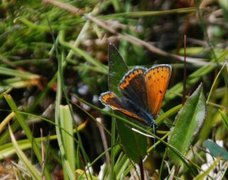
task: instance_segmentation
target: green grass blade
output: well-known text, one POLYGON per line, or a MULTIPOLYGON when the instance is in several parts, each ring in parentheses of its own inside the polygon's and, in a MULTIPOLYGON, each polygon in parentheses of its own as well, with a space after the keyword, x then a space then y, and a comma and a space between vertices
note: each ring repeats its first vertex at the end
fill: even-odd
POLYGON ((219 110, 219 112, 222 117, 222 119, 227 130, 228 130, 228 116, 223 112, 219 110))
POLYGON ((32 147, 35 149, 33 149, 40 163, 42 162, 38 144, 34 139, 32 135, 32 133, 28 126, 24 117, 19 113, 18 114, 19 110, 18 111, 17 107, 14 101, 10 95, 6 94, 4 95, 5 99, 9 105, 12 110, 13 111, 15 112, 15 116, 20 125, 25 133, 27 137, 34 146, 32 147))
POLYGON ((29 72, 20 71, 8 68, 2 67, 0 67, 0 74, 4 75, 13 76, 24 79, 35 79, 40 78, 40 76, 29 72))
MULTIPOLYGON (((216 68, 215 64, 210 64, 206 66, 203 66, 195 71, 191 74, 189 76, 187 80, 188 84, 187 83, 188 87, 189 87, 194 84, 200 81, 202 77, 207 75, 208 74, 213 70, 216 68)), ((167 91, 166 95, 166 99, 170 100, 174 98, 183 91, 183 86, 182 82, 180 83, 178 83, 169 89, 167 91)), ((228 51, 224 51, 224 53, 218 58, 218 62, 223 63, 226 59, 228 55, 228 51)), ((212 59, 211 62, 215 62, 215 59, 212 59)))
POLYGON ((106 74, 107 72, 107 68, 97 60, 92 57, 85 51, 77 47, 76 47, 69 43, 65 41, 64 36, 64 31, 60 31, 59 36, 59 41, 61 45, 65 47, 70 48, 73 53, 76 53, 74 54, 80 57, 83 57, 88 63, 92 64, 95 68, 100 69, 100 72, 106 74))
POLYGON ((42 177, 40 172, 34 167, 26 156, 23 152, 18 145, 16 140, 10 127, 9 125, 9 130, 12 143, 15 149, 17 154, 20 159, 28 169, 30 173, 30 174, 33 178, 34 179, 38 180, 42 180, 42 177))
POLYGON ((66 154, 66 158, 69 163, 72 172, 76 171, 75 170, 75 161, 74 156, 75 158, 74 144, 73 125, 73 121, 70 110, 69 106, 62 106, 61 104, 60 109, 60 121, 62 125, 61 129, 62 128, 63 129, 61 132, 62 136, 64 140, 65 141, 63 141, 66 154))
MULTIPOLYGON (((55 110, 55 118, 56 130, 57 138, 61 154, 62 162, 63 166, 64 178, 74 179, 74 172, 73 172, 69 163, 66 158, 66 150, 64 147, 64 142, 65 140, 62 133, 61 124, 60 112, 61 110, 61 102, 63 86, 62 78, 63 76, 62 71, 61 67, 62 68, 61 64, 62 62, 60 59, 58 62, 57 80, 57 89, 56 93, 55 110)), ((60 57, 63 58, 63 57, 64 56, 60 57)), ((74 158, 73 156, 72 158, 74 158)))

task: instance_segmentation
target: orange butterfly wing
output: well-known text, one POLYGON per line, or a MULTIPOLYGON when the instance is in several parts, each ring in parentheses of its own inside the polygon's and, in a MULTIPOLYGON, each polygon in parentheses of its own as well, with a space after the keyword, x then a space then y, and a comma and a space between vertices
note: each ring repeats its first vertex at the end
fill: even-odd
POLYGON ((170 79, 172 69, 170 65, 163 64, 165 65, 159 65, 151 67, 153 68, 148 69, 146 73, 145 74, 145 82, 147 91, 147 95, 148 105, 149 109, 152 114, 152 115, 156 116, 160 110, 165 93, 170 79))
POLYGON ((121 90, 122 95, 126 97, 136 104, 138 106, 144 109, 147 109, 148 106, 147 101, 147 95, 144 74, 146 70, 145 68, 139 67, 135 67, 135 68, 131 70, 127 73, 126 74, 120 82, 119 86, 120 92, 121 90))
POLYGON ((145 121, 137 115, 124 104, 113 92, 109 91, 108 92, 102 93, 100 96, 100 101, 105 105, 110 107, 111 109, 119 111, 128 116, 136 119, 140 121, 145 121))

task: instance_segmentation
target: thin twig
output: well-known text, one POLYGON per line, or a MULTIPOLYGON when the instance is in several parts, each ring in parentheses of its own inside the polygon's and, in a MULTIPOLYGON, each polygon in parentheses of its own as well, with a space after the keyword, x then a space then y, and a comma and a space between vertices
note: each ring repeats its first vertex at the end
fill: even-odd
MULTIPOLYGON (((136 37, 132 36, 128 34, 123 34, 119 33, 106 24, 105 22, 89 14, 88 14, 86 15, 85 15, 89 20, 95 23, 99 26, 113 34, 117 35, 119 39, 123 39, 134 44, 139 45, 140 45, 146 48, 150 51, 159 55, 163 56, 168 57, 182 61, 184 61, 184 57, 182 56, 177 55, 169 53, 158 48, 154 46, 149 43, 142 40, 136 37)), ((205 62, 205 60, 204 59, 196 58, 186 57, 186 62, 194 64, 200 66, 207 65, 211 63, 205 62)))

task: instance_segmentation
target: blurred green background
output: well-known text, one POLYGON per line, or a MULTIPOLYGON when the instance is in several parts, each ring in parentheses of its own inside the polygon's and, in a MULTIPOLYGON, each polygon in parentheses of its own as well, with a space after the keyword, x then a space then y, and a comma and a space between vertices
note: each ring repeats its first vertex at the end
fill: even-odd
MULTIPOLYGON (((223 161, 226 157, 228 120, 227 113, 228 97, 227 82, 227 67, 228 51, 227 47, 228 29, 228 8, 226 0, 208 1, 179 0, 173 1, 165 0, 145 1, 127 0, 123 1, 113 0, 98 1, 94 0, 76 1, 59 1, 55 0, 27 1, 3 0, 0 4, 0 88, 1 92, 0 105, 0 160, 1 178, 7 177, 11 178, 58 179, 99 179, 150 178, 162 179, 167 178, 181 177, 186 178, 190 175, 198 179, 206 177, 215 178, 223 178, 227 168, 227 162, 223 161), (123 74, 123 69, 115 68, 109 72, 108 45, 111 41, 115 45, 129 69, 138 66, 150 67, 156 64, 171 64, 173 69, 171 80, 162 108, 161 113, 157 120, 159 124, 157 131, 158 138, 164 138, 154 146, 151 142, 146 145, 142 151, 147 153, 147 158, 141 157, 141 163, 135 163, 129 153, 118 130, 114 117, 119 121, 127 117, 117 117, 100 103, 98 99, 101 93, 108 90, 108 77, 110 73, 123 74), (169 141, 171 130, 175 125, 175 120, 181 119, 181 106, 183 111, 193 116, 195 112, 202 113, 200 127, 194 132, 188 131, 188 124, 182 124, 187 130, 177 135, 177 141, 181 142, 187 132, 192 133, 188 138, 190 144, 186 145, 184 154, 181 150, 178 156, 186 166, 177 163, 167 151, 168 148, 177 147, 175 143, 169 141), (195 108, 190 97, 201 83, 197 96, 198 104, 205 104, 205 108, 195 108), (212 154, 213 157, 221 157, 209 163, 208 157, 211 147, 219 152, 221 145, 225 155, 212 154), (220 146, 207 146, 207 152, 202 143, 210 138, 220 146), (212 173, 215 168, 219 173, 212 173), (185 105, 186 99, 190 101, 185 105), (203 170, 205 163, 207 168, 203 170), (191 108, 186 110, 186 106, 191 108)), ((152 135, 149 128, 128 119, 137 128, 144 127, 145 133, 152 135)), ((129 143, 130 148, 134 151, 136 147, 129 143)), ((126 139, 132 139, 130 135, 125 134, 126 139)), ((129 123, 126 128, 131 131, 129 123)), ((118 83, 112 85, 118 88, 118 83)), ((110 61, 115 63, 115 58, 110 61)), ((196 122, 200 119, 195 118, 196 122)))

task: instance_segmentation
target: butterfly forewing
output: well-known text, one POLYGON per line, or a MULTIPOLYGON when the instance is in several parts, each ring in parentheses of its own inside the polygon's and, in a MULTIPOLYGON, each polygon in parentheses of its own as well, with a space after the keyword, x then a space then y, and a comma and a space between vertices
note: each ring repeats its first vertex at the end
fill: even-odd
POLYGON ((162 103, 169 81, 171 74, 171 66, 169 65, 159 65, 155 66, 151 67, 153 68, 148 69, 146 73, 145 74, 145 81, 147 92, 148 105, 149 109, 153 116, 156 116, 160 110, 162 103))
POLYGON ((147 92, 145 82, 144 74, 146 70, 146 69, 140 67, 136 67, 138 68, 135 68, 130 71, 124 76, 119 85, 119 88, 124 96, 131 100, 135 105, 145 110, 148 108, 147 97, 147 92))
POLYGON ((128 116, 134 118, 138 120, 143 121, 143 119, 137 115, 133 111, 126 103, 126 102, 122 101, 124 100, 119 98, 112 92, 108 91, 109 92, 102 93, 100 97, 100 101, 105 105, 109 106, 111 109, 119 111, 128 116))

